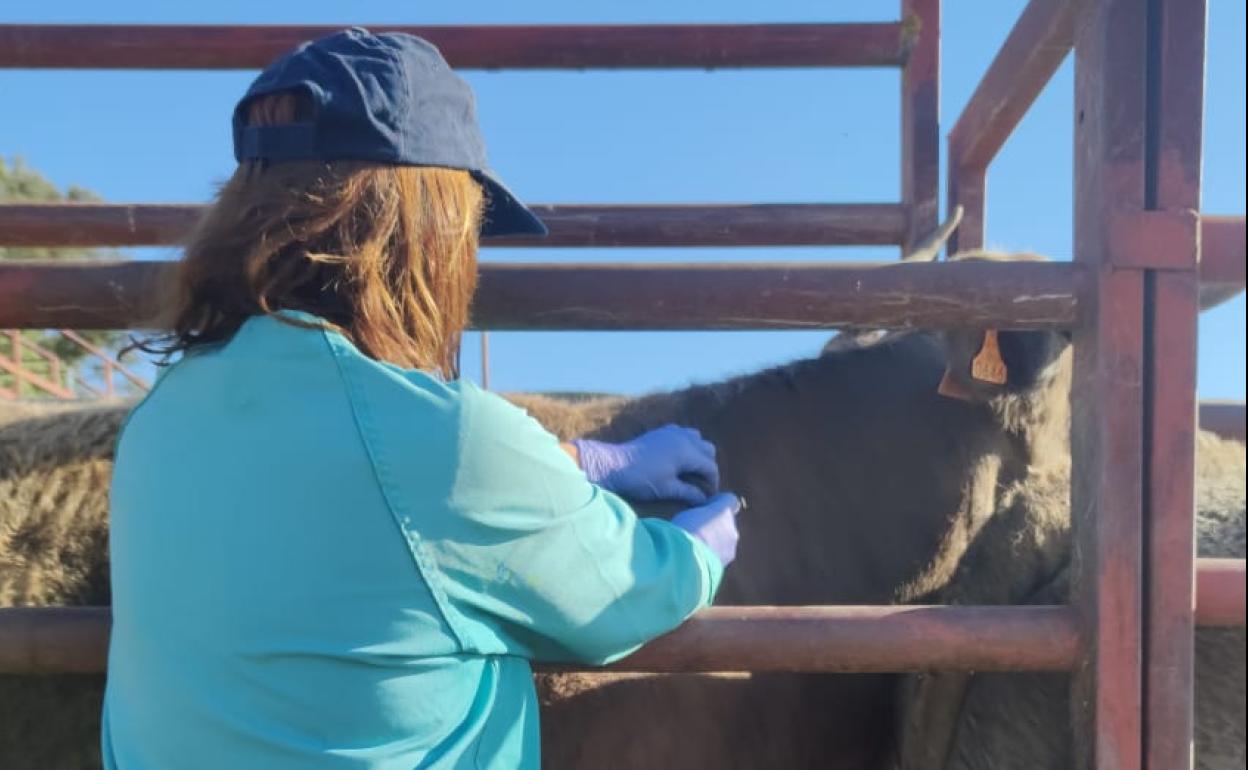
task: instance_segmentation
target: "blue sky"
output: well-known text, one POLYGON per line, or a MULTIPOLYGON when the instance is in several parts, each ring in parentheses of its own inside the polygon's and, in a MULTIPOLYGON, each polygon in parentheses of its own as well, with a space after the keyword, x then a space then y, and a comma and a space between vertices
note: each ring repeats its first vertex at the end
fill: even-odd
MULTIPOLYGON (((899 76, 897 70, 774 70, 706 72, 470 72, 493 163, 514 190, 531 202, 887 202, 899 199, 899 76)), ((254 72, 46 72, 0 70, 0 156, 20 156, 60 185, 80 184, 115 202, 204 202, 233 168, 227 117, 254 72)), ((0 23, 304 23, 351 24, 873 21, 896 18, 899 3, 798 0, 642 0, 439 3, 305 0, 217 0, 211 3, 64 0, 54 4, 10 0, 0 8, 0 23)), ((583 390, 633 393, 706 381, 815 353, 829 334, 816 332, 700 333, 498 333, 491 335, 491 386, 501 390, 583 390)), ((1033 250, 1066 260, 1071 251, 1073 80, 1068 59, 990 170, 987 245, 1008 250, 1033 250)), ((1211 0, 1205 127, 1204 211, 1211 213, 1245 212, 1244 3, 1211 0)), ((941 142, 1025 3, 1021 0, 962 0, 945 4, 942 47, 941 142)), ((614 261, 619 260, 875 260, 896 258, 895 248, 778 249, 486 249, 484 260, 614 261)), ((1245 304, 1243 295, 1201 318, 1200 393, 1205 398, 1245 398, 1245 304)), ((475 335, 465 344, 465 375, 480 376, 475 335)), ((171 258, 170 249, 131 249, 135 258, 171 258)))

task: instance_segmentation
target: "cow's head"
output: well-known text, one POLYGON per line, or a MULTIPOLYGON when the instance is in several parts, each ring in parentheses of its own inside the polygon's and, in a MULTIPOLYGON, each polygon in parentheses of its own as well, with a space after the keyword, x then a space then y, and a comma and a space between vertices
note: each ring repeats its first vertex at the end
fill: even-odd
MULTIPOLYGON (((1057 383, 1068 363, 1066 354, 1070 347, 1071 334, 1064 331, 967 330, 944 332, 947 367, 945 376, 940 385, 942 395, 970 401, 987 401, 999 396, 1037 392, 1057 383)), ((1028 253, 1007 254, 977 251, 956 255, 954 261, 1044 261, 1043 257, 1028 253)))

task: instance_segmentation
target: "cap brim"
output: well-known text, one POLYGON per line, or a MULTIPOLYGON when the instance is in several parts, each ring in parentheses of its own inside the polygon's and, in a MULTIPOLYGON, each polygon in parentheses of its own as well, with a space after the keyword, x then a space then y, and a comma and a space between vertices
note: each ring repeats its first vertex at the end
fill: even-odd
POLYGON ((522 204, 491 171, 474 171, 474 175, 486 192, 486 201, 481 231, 482 236, 520 235, 524 234, 543 236, 548 235, 548 228, 535 214, 522 204))

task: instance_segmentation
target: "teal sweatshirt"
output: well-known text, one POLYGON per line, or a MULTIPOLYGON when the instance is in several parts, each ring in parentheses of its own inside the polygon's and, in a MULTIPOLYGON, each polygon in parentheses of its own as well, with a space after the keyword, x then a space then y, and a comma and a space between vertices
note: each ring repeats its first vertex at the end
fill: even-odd
POLYGON ((550 434, 515 406, 464 381, 452 382, 371 360, 335 331, 295 327, 275 317, 255 317, 228 342, 189 355, 170 368, 130 416, 119 440, 111 494, 112 630, 102 740, 106 768, 124 770, 515 768, 539 767, 538 718, 530 661, 610 662, 674 627, 713 599, 723 570, 707 546, 664 520, 638 518, 622 499, 591 484, 550 434))

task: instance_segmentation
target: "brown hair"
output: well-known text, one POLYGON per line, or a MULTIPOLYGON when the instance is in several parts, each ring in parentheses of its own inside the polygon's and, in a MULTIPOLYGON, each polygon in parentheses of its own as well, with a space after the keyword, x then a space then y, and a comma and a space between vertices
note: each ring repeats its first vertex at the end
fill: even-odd
MULTIPOLYGON (((431 167, 393 166, 351 161, 297 161, 274 164, 251 160, 241 164, 193 230, 160 315, 167 334, 138 346, 168 358, 201 345, 228 340, 248 318, 285 309, 306 311, 323 318, 370 357, 406 367, 437 371, 449 379, 458 376, 458 348, 476 284, 476 254, 484 191, 466 171, 431 167)), ((271 126, 305 119, 307 103, 294 94, 263 97, 249 106, 249 122, 271 126)))

